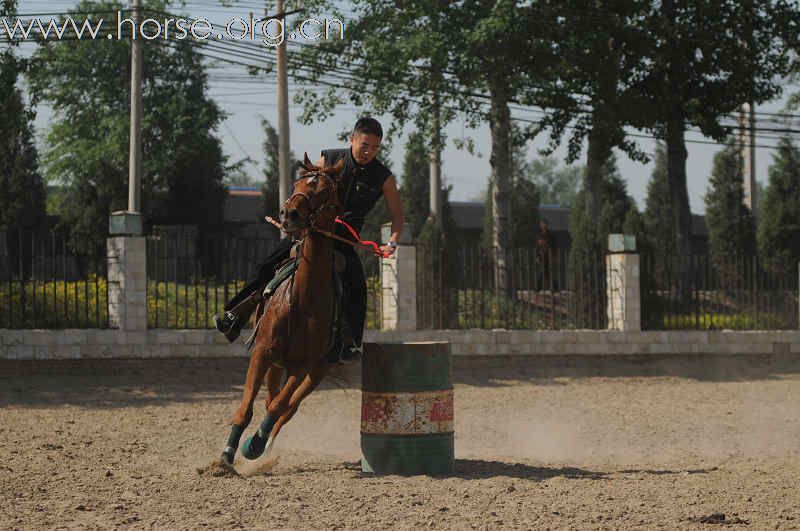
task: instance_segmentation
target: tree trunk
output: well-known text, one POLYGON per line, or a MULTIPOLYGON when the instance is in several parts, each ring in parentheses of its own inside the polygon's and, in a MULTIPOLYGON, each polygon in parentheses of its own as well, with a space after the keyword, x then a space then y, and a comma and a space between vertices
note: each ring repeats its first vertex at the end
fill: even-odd
POLYGON ((691 252, 691 214, 689 205, 686 175, 686 167, 687 153, 684 136, 684 122, 682 110, 679 105, 675 105, 669 118, 667 124, 666 140, 667 144, 667 166, 670 195, 669 199, 671 207, 673 228, 672 234, 666 236, 675 238, 675 248, 679 258, 679 277, 680 281, 679 292, 683 294, 689 289, 689 284, 688 258, 691 252))
MULTIPOLYGON (((603 167, 611 155, 611 148, 608 142, 608 136, 604 133, 600 120, 602 120, 601 112, 594 111, 594 125, 588 136, 587 165, 584 184, 586 199, 586 215, 589 220, 598 220, 600 212, 600 194, 603 175, 603 167)), ((594 236, 589 241, 595 241, 594 236)))
POLYGON ((510 111, 508 106, 509 96, 507 87, 501 83, 493 83, 490 89, 491 101, 490 119, 491 141, 491 155, 490 159, 492 187, 492 242, 495 253, 495 287, 498 293, 505 292, 509 288, 508 277, 507 258, 510 226, 512 222, 510 213, 511 163, 510 136, 510 111))

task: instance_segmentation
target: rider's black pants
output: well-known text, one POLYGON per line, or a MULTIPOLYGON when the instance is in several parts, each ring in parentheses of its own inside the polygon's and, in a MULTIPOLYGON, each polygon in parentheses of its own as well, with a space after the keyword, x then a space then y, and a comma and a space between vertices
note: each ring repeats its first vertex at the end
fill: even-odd
MULTIPOLYGON (((345 299, 344 304, 345 316, 352 330, 353 338, 360 346, 362 342, 366 311, 366 286, 363 268, 359 258, 352 246, 339 242, 335 242, 334 247, 345 256, 346 263, 342 278, 345 299)), ((274 276, 277 265, 282 261, 289 257, 292 243, 289 239, 282 239, 276 248, 267 258, 265 262, 260 268, 256 277, 225 305, 225 311, 231 310, 256 290, 264 287, 274 276)))

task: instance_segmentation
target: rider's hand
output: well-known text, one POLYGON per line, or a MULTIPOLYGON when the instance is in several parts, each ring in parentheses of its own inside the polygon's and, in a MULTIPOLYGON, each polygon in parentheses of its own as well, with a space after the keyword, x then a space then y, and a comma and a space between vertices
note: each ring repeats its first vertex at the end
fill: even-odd
POLYGON ((387 244, 381 246, 380 249, 383 252, 385 257, 389 257, 393 255, 396 249, 396 246, 392 246, 387 244))

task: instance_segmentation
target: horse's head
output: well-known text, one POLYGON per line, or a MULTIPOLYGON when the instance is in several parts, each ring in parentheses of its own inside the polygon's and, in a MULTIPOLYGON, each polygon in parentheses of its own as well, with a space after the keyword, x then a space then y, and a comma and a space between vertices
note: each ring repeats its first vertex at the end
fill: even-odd
POLYGON ((292 194, 280 209, 280 218, 282 229, 288 233, 296 233, 313 228, 332 230, 336 216, 341 214, 342 208, 337 192, 338 179, 343 167, 343 159, 333 166, 319 167, 313 165, 305 153, 303 162, 299 163, 300 169, 300 178, 295 181, 292 194))

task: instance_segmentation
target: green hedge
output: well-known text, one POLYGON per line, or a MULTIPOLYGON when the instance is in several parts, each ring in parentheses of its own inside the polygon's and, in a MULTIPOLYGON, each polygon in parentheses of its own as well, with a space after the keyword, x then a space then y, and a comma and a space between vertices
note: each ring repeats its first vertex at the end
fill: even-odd
POLYGON ((105 278, 91 275, 87 279, 75 281, 51 281, 21 284, 16 282, 0 284, 0 327, 24 328, 104 328, 108 326, 107 282, 105 278))

